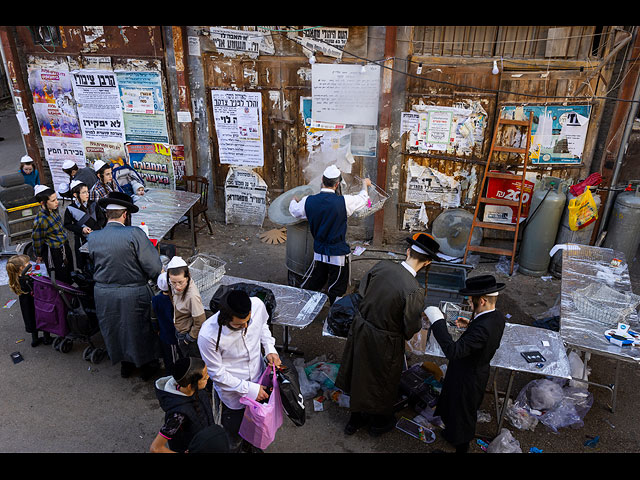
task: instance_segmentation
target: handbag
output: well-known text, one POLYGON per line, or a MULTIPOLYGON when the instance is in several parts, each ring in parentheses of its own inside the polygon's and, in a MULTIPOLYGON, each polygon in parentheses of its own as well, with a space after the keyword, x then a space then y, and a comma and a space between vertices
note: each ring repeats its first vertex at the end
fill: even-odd
POLYGON ((263 373, 258 383, 267 387, 272 387, 272 392, 267 403, 260 403, 255 400, 245 396, 240 398, 239 402, 246 406, 241 424, 238 433, 241 437, 255 447, 263 450, 269 446, 275 438, 277 432, 283 421, 283 411, 279 387, 276 375, 275 366, 271 368, 266 368, 263 373))
POLYGON ((276 370, 276 376, 280 392, 283 410, 296 426, 303 426, 306 420, 306 415, 303 395, 301 393, 298 379, 296 374, 283 365, 276 370))

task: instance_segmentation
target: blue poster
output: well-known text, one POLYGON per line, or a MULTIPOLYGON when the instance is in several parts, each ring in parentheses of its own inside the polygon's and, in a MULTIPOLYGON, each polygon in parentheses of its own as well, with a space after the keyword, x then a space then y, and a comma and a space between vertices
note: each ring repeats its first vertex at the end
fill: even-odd
POLYGON ((588 129, 591 105, 571 105, 567 106, 557 105, 529 105, 521 107, 509 106, 502 107, 501 118, 513 118, 516 109, 522 109, 525 118, 529 117, 530 111, 534 114, 531 134, 530 159, 530 164, 581 164, 584 147, 588 129))

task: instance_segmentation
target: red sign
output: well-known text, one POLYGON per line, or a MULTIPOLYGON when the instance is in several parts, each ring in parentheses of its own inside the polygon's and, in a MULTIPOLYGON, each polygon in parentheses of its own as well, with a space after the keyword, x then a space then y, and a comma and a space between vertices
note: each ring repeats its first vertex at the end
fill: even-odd
MULTIPOLYGON (((488 180, 487 193, 486 197, 506 200, 519 201, 520 195, 520 180, 489 178, 488 180)), ((490 221, 515 224, 518 210, 518 206, 498 206, 494 204, 487 203, 485 209, 485 221, 490 221), (507 211, 507 209, 511 209, 511 215, 507 215, 500 219, 494 217, 498 210, 507 211), (495 218, 487 218, 487 211, 494 212, 494 215, 488 215, 495 218)), ((535 183, 525 180, 523 193, 521 214, 520 219, 528 217, 529 208, 531 203, 532 194, 535 183)))

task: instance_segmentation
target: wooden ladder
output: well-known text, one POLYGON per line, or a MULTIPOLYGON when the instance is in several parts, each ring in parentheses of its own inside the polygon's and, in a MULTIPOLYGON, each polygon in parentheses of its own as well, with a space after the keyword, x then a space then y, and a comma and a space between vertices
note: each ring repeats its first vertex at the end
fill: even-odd
POLYGON ((475 209, 474 216, 466 246, 463 262, 466 263, 468 253, 472 251, 509 256, 511 260, 509 275, 513 273, 522 206, 523 191, 525 183, 525 179, 529 158, 529 150, 531 142, 531 135, 533 116, 531 112, 528 120, 515 120, 498 118, 491 145, 475 209), (471 244, 473 232, 476 227, 480 228, 514 232, 514 236, 512 249, 505 249, 471 244), (520 180, 520 192, 518 200, 511 200, 491 198, 485 198, 485 187, 489 178, 520 180), (517 207, 516 224, 506 224, 478 221, 479 212, 484 204, 503 205, 517 207), (515 174, 490 171, 491 160, 494 152, 502 152, 524 154, 524 161, 522 165, 516 165, 517 169, 522 168, 522 174, 515 174), (521 148, 496 145, 496 139, 501 129, 504 125, 526 127, 526 148, 521 148))

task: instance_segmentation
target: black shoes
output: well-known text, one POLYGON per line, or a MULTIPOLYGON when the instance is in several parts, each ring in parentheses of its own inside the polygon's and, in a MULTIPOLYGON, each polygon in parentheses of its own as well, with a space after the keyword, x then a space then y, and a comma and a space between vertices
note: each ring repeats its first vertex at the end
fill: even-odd
POLYGON ((352 435, 361 428, 366 426, 369 424, 370 420, 369 416, 363 413, 353 412, 347 424, 344 429, 344 433, 348 435, 352 435))
POLYGON ((122 361, 121 364, 121 377, 124 378, 129 378, 134 370, 135 366, 133 363, 122 361))

